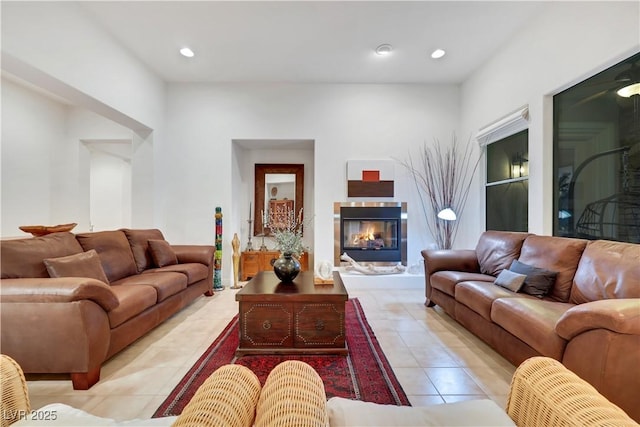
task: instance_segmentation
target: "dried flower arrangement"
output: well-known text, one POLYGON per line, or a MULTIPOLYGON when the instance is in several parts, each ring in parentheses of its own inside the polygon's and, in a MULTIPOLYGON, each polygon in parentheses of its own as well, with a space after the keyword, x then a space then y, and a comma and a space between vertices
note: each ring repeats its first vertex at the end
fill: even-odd
POLYGON ((283 253, 291 253, 298 258, 305 250, 303 243, 303 230, 302 209, 299 210, 297 216, 293 210, 287 207, 279 207, 271 211, 265 217, 264 226, 269 228, 272 236, 274 237, 276 249, 283 253))
POLYGON ((460 221, 438 219, 438 213, 447 208, 453 210, 460 219, 466 203, 472 181, 481 160, 482 152, 475 160, 472 140, 467 140, 467 145, 462 148, 454 135, 452 143, 445 147, 436 139, 432 148, 424 143, 419 158, 414 162, 413 157, 409 155, 408 160, 400 162, 409 172, 414 181, 428 228, 439 249, 452 249, 460 221))

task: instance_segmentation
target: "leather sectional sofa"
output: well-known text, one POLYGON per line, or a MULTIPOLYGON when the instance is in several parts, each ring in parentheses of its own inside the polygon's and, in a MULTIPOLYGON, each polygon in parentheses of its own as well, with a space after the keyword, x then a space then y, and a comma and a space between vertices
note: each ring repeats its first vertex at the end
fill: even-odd
MULTIPOLYGON (((640 395, 640 245, 602 240, 594 241, 511 232, 486 231, 480 238, 474 250, 422 250, 425 266, 427 306, 438 305, 449 315, 488 344, 516 366, 532 356, 546 356, 557 360, 591 384, 601 393, 624 410, 634 419, 640 421, 640 407, 637 400, 640 395), (503 270, 513 270, 513 260, 525 265, 555 273, 555 280, 548 291, 538 296, 510 290, 493 283, 503 270)), ((532 277, 525 274, 525 284, 532 277)))
POLYGON ((26 373, 70 373, 74 389, 87 389, 99 380, 101 364, 203 294, 212 295, 214 246, 201 245, 169 245, 158 229, 140 230, 123 229, 111 231, 75 234, 69 232, 55 233, 40 237, 0 241, 1 272, 0 289, 1 352, 14 358, 26 373))

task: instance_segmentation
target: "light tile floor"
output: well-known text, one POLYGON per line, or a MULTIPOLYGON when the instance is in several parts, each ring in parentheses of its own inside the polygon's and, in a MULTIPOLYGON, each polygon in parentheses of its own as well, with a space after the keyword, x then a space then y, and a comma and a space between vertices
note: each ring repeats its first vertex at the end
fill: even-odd
MULTIPOLYGON (((363 306, 366 316, 412 405, 419 406, 472 399, 491 398, 504 408, 512 374, 516 368, 437 308, 424 307, 424 277, 405 275, 366 277, 346 273, 343 278, 351 299, 357 297, 363 306)), ((103 365, 100 382, 87 391, 74 391, 68 379, 44 379, 27 381, 33 409, 55 402, 65 403, 99 416, 122 420, 150 417, 191 367, 237 312, 236 290, 226 289, 211 297, 201 297, 103 365)))

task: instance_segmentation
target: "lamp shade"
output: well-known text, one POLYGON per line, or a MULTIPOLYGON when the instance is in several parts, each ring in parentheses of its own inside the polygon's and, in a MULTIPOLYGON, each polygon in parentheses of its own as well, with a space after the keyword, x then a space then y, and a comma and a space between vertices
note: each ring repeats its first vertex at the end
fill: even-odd
POLYGON ((636 82, 623 87, 616 92, 619 96, 623 97, 628 98, 634 95, 640 95, 640 82, 636 82))
POLYGON ((455 212, 450 208, 444 208, 438 212, 437 217, 444 220, 449 221, 453 221, 457 220, 457 216, 455 212))

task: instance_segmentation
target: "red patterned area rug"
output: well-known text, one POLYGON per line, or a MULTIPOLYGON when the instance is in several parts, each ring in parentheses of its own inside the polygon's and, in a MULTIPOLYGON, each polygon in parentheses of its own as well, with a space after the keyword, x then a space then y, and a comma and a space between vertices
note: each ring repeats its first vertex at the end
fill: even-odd
POLYGON ((348 356, 328 355, 249 355, 236 358, 235 353, 239 341, 238 316, 235 316, 220 335, 200 358, 155 412, 154 417, 178 415, 190 400, 199 386, 220 366, 231 363, 240 364, 249 368, 255 373, 263 384, 271 370, 282 361, 290 359, 301 360, 311 365, 318 373, 324 382, 327 398, 336 396, 384 404, 410 405, 408 398, 404 392, 366 319, 358 299, 349 299, 345 306, 346 341, 349 352, 348 356))

